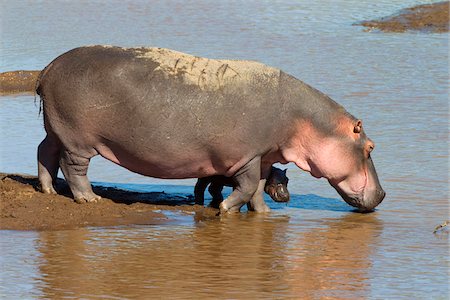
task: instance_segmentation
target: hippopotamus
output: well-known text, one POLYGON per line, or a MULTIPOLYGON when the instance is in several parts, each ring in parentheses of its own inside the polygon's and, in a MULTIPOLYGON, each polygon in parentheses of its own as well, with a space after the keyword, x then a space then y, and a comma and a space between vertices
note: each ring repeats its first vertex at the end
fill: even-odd
MULTIPOLYGON (((227 177, 219 175, 201 178, 198 179, 194 190, 195 200, 195 204, 200 205, 204 205, 204 193, 209 184, 208 190, 212 197, 212 200, 209 206, 217 208, 223 200, 222 191, 224 186, 234 187, 234 183, 231 177, 227 177)), ((288 191, 287 186, 289 180, 286 175, 287 169, 283 170, 272 166, 270 173, 265 184, 264 190, 275 202, 288 202, 290 199, 290 195, 288 191)), ((249 207, 249 209, 253 209, 253 207, 249 207)))
POLYGON ((87 175, 90 158, 99 155, 131 171, 147 176, 168 179, 197 178, 219 175, 229 177, 235 182, 235 189, 220 205, 220 214, 236 212, 247 202, 257 211, 267 211, 267 206, 261 205, 261 198, 271 167, 275 163, 285 164, 290 162, 317 178, 325 178, 347 203, 362 212, 371 211, 384 199, 385 193, 381 186, 371 156, 375 143, 366 136, 361 120, 354 117, 339 104, 324 94, 291 75, 280 70, 255 61, 208 59, 162 48, 127 48, 97 45, 76 48, 57 57, 40 73, 36 86, 36 92, 41 98, 46 136, 38 147, 38 177, 43 193, 55 193, 53 184, 60 167, 76 202, 94 202, 100 199, 93 191, 87 175))

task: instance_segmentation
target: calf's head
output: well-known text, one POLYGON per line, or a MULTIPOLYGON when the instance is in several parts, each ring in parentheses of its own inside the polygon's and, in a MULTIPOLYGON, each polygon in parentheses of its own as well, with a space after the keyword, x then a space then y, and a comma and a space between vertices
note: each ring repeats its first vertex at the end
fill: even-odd
POLYGON ((279 202, 288 202, 290 199, 290 195, 287 186, 289 180, 286 174, 286 170, 282 170, 272 166, 270 174, 265 186, 265 191, 274 201, 279 202))

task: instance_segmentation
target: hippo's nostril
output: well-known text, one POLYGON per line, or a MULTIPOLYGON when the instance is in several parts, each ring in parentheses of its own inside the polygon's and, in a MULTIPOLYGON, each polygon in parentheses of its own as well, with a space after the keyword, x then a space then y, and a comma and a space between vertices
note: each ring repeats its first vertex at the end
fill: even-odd
POLYGON ((377 189, 377 198, 376 205, 380 204, 384 199, 386 195, 385 191, 383 189, 379 189, 378 191, 377 189))

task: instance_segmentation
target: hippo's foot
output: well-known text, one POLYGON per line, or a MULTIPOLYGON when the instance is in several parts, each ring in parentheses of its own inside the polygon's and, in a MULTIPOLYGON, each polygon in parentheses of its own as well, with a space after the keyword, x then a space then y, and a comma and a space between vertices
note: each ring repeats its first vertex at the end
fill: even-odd
POLYGON ((220 202, 219 208, 220 212, 218 213, 221 215, 227 214, 228 213, 228 209, 224 203, 223 201, 221 204, 220 202))
POLYGON ((65 149, 62 153, 60 159, 60 167, 68 184, 73 195, 74 199, 76 203, 89 203, 96 202, 102 198, 97 195, 92 191, 92 187, 86 175, 88 168, 90 160, 91 154, 87 152, 80 151, 80 153, 76 153, 65 149))
POLYGON ((227 209, 225 202, 224 204, 224 201, 220 203, 219 207, 220 211, 220 215, 229 214, 238 213, 240 212, 240 208, 239 206, 235 206, 228 208, 227 209))
POLYGON ((42 193, 47 194, 52 194, 56 195, 57 193, 53 186, 43 186, 42 183, 39 187, 39 189, 42 193))
POLYGON ((88 194, 90 195, 74 196, 74 198, 75 202, 79 204, 88 203, 95 203, 102 198, 99 196, 93 193, 88 194))

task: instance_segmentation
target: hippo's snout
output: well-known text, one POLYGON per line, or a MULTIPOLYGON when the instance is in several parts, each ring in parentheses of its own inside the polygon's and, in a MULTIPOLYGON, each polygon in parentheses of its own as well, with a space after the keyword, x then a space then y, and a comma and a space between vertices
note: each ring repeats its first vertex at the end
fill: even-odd
POLYGON ((373 211, 375 207, 376 207, 382 202, 385 197, 386 193, 383 189, 377 189, 371 192, 367 192, 361 195, 355 195, 349 196, 339 192, 344 200, 346 202, 350 205, 357 208, 359 212, 363 213, 367 213, 373 211))
POLYGON ((383 200, 385 198, 386 194, 384 190, 380 188, 381 189, 377 189, 373 192, 365 194, 364 199, 363 201, 364 205, 360 207, 357 209, 361 212, 368 212, 373 211, 373 209, 379 205, 383 200))
POLYGON ((275 197, 277 202, 288 202, 290 199, 290 195, 287 189, 284 185, 280 184, 278 184, 276 189, 276 193, 275 197))

